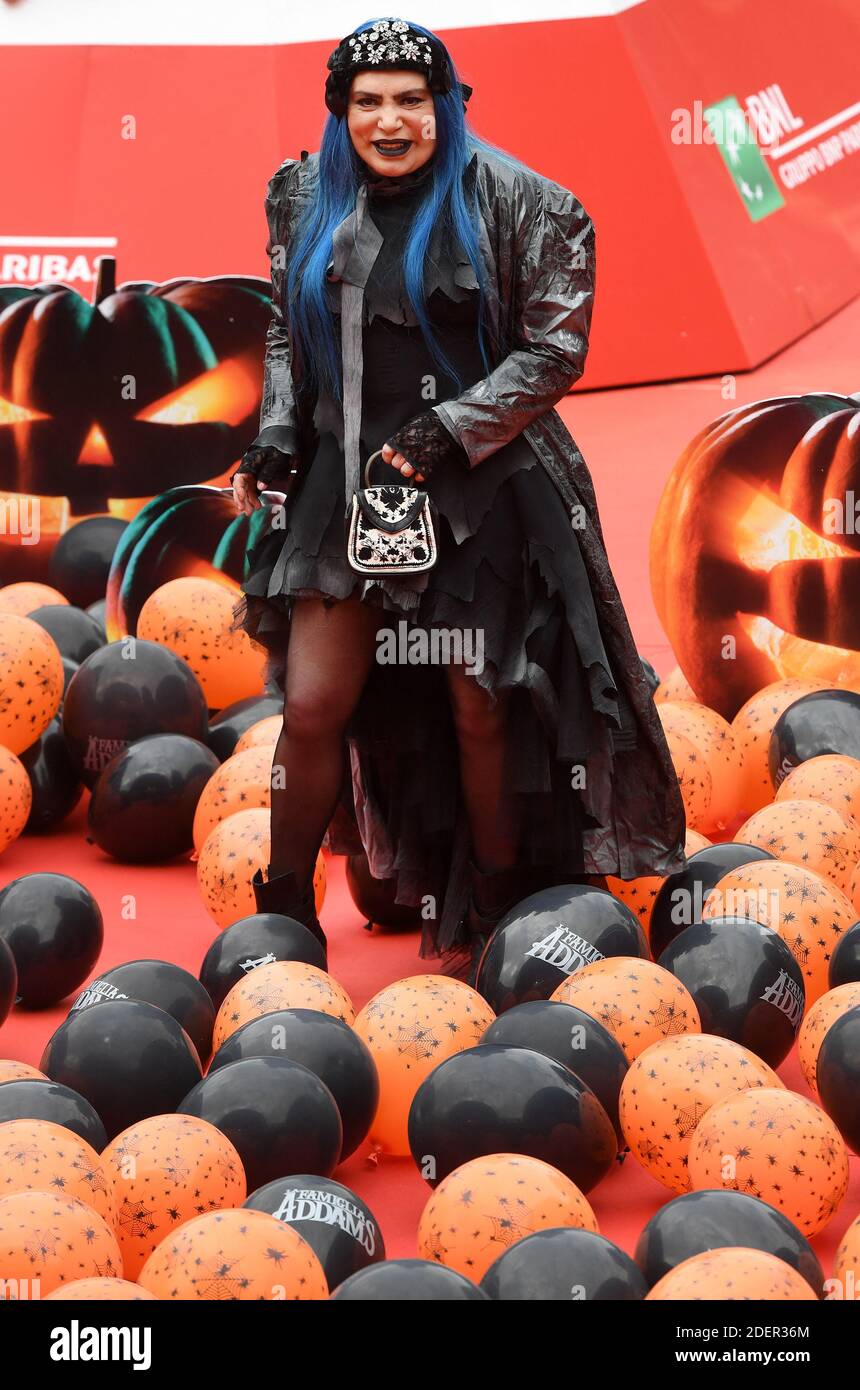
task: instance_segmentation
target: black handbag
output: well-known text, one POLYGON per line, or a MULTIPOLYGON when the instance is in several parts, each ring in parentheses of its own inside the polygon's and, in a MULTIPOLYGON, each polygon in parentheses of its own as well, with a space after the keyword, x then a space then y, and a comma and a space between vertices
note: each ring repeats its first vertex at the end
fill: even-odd
POLYGON ((436 508, 426 491, 419 487, 395 484, 370 485, 370 467, 382 453, 378 449, 368 460, 365 469, 365 487, 354 492, 348 532, 347 557, 351 567, 361 574, 397 576, 429 570, 437 561, 436 508))

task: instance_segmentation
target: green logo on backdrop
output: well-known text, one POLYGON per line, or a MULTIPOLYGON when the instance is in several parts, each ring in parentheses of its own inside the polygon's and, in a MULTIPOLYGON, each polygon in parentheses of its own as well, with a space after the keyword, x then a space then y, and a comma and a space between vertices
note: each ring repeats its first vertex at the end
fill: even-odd
POLYGON ((735 97, 728 97, 707 107, 703 114, 712 132, 716 144, 751 220, 757 222, 784 205, 784 200, 758 146, 743 109, 735 97))

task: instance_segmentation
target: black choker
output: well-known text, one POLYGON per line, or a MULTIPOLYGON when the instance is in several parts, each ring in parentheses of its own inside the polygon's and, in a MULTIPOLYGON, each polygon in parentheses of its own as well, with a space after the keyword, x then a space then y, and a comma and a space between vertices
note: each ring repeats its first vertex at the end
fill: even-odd
POLYGON ((417 169, 402 175, 385 176, 380 174, 358 156, 361 181, 366 184, 369 195, 386 197, 411 190, 421 186, 431 179, 435 163, 434 156, 417 169))

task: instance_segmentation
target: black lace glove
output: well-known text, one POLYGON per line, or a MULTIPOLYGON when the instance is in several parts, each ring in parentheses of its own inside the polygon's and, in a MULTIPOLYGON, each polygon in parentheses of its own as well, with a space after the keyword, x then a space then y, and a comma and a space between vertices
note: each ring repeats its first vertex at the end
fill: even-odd
MULTIPOLYGON (((425 480, 430 476, 434 468, 441 462, 449 461, 468 468, 469 462, 466 451, 442 423, 438 415, 432 409, 408 421, 386 442, 406 459, 425 480)), ((413 481, 414 476, 406 481, 413 481)))
POLYGON ((295 446, 295 431, 292 427, 270 426, 261 433, 245 452, 239 466, 230 477, 231 485, 238 473, 249 474, 267 486, 279 481, 288 484, 290 475, 290 462, 295 446))

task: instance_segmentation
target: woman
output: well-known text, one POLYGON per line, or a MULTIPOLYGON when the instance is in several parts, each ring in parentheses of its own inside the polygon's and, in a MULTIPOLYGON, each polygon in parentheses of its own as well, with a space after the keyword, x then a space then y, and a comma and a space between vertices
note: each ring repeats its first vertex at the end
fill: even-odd
POLYGON ((273 293, 260 432, 233 478, 237 509, 253 512, 263 489, 291 481, 287 499, 251 552, 235 622, 266 647, 285 691, 283 728, 273 760, 271 862, 254 880, 258 909, 300 917, 325 941, 313 908, 312 872, 323 836, 334 853, 365 851, 374 877, 396 880, 396 901, 421 909, 423 955, 451 954, 451 969, 476 956, 505 911, 536 888, 592 875, 666 874, 683 866, 684 812, 670 756, 608 563, 589 472, 554 407, 584 371, 594 291, 594 228, 574 195, 468 131, 463 115, 469 94, 443 45, 430 31, 398 19, 360 25, 329 57, 328 116, 319 153, 285 161, 269 183, 267 202, 273 293), (386 580, 362 577, 346 559, 345 520, 366 459, 381 448, 372 479, 425 486, 438 510, 438 560, 430 570, 386 580))

